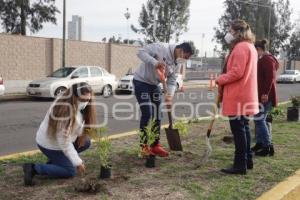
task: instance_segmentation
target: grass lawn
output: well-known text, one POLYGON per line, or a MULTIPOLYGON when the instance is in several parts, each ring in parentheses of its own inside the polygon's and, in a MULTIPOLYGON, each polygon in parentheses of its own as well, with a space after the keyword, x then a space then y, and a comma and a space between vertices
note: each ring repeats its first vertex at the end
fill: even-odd
MULTIPOLYGON (((138 157, 138 136, 133 136, 123 139, 113 141, 112 164, 113 177, 109 180, 101 180, 95 179, 99 175, 100 165, 93 149, 87 151, 82 156, 87 166, 87 171, 85 176, 68 179, 48 179, 44 177, 35 177, 36 187, 23 187, 23 174, 21 166, 23 162, 46 162, 46 158, 41 154, 9 160, 0 161, 0 199, 29 199, 33 200, 48 199, 137 199, 209 199, 231 200, 238 199, 244 200, 255 199, 278 183, 294 173, 300 166, 300 123, 288 123, 283 119, 278 118, 273 124, 273 140, 275 147, 275 157, 254 158, 254 170, 249 170, 246 176, 237 175, 233 176, 222 174, 219 169, 231 166, 234 148, 232 144, 226 144, 221 139, 226 135, 230 135, 228 122, 221 120, 217 120, 212 135, 211 141, 213 149, 212 155, 207 162, 199 167, 199 162, 206 148, 205 141, 205 135, 208 124, 207 120, 191 124, 190 134, 182 139, 184 152, 172 152, 168 159, 156 158, 157 167, 153 169, 148 169, 144 167, 145 160, 138 157), (96 180, 101 186, 101 192, 94 194, 76 192, 74 188, 84 180, 96 180)), ((162 143, 166 146, 165 134, 163 130, 162 143)))

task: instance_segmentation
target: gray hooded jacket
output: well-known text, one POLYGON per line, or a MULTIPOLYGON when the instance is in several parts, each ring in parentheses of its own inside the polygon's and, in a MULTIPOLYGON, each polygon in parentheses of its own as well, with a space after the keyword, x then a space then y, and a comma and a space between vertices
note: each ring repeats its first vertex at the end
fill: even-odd
POLYGON ((151 85, 157 85, 161 82, 157 73, 155 67, 159 61, 165 62, 167 67, 166 68, 166 72, 165 77, 167 78, 167 82, 168 92, 172 95, 174 95, 177 83, 176 82, 177 74, 180 70, 179 65, 177 65, 174 57, 174 53, 176 45, 171 45, 164 43, 154 43, 145 46, 138 51, 137 56, 142 60, 141 64, 134 74, 134 79, 138 81, 144 82, 151 85))

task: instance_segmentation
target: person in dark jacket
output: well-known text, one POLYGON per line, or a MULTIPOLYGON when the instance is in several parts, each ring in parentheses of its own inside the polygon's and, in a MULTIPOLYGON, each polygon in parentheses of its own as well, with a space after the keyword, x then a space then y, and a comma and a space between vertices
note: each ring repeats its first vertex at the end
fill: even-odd
POLYGON ((277 106, 276 81, 276 72, 279 68, 279 64, 276 58, 271 54, 267 50, 268 40, 260 40, 255 42, 255 46, 257 50, 259 58, 258 63, 258 74, 257 72, 258 77, 257 82, 258 80, 258 94, 260 106, 260 112, 254 117, 256 136, 256 146, 252 147, 252 151, 254 151, 256 156, 268 156, 266 155, 274 156, 274 148, 271 139, 271 130, 268 125, 267 118, 268 113, 270 112, 272 108, 277 106))

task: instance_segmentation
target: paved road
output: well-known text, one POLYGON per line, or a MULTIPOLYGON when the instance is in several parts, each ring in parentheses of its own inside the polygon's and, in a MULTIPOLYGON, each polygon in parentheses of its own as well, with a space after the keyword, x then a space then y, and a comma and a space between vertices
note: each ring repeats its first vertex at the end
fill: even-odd
MULTIPOLYGON (((35 135, 40 123, 44 116, 52 101, 46 101, 37 100, 33 101, 22 101, 0 102, 0 156, 18 152, 36 149, 35 140, 35 135)), ((119 95, 117 96, 105 99, 101 96, 97 96, 96 101, 99 105, 97 107, 97 114, 98 122, 101 123, 107 121, 108 133, 111 134, 115 134, 134 130, 138 128, 139 111, 134 96, 130 95, 119 95), (123 111, 119 109, 124 109, 123 111)), ((187 89, 185 93, 178 93, 176 96, 176 104, 175 114, 179 117, 193 117, 208 116, 207 111, 211 110, 211 106, 207 105, 212 102, 214 96, 205 89, 199 89, 187 89)), ((300 84, 287 84, 283 85, 279 85, 278 90, 280 101, 286 101, 292 95, 300 95, 300 84)), ((166 115, 165 115, 163 123, 167 123, 166 115)))

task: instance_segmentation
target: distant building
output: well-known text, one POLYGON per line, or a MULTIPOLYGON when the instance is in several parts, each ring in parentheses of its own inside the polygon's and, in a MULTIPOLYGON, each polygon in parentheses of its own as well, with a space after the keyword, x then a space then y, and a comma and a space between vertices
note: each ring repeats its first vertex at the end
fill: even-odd
POLYGON ((72 21, 69 21, 68 24, 68 39, 75 40, 82 40, 82 17, 77 15, 73 15, 72 17, 72 21))

